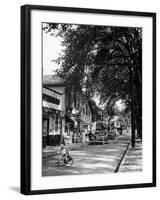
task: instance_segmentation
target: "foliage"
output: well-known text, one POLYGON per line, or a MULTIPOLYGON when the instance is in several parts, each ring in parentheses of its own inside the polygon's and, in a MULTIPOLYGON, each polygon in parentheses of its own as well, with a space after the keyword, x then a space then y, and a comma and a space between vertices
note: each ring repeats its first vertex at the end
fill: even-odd
POLYGON ((98 26, 92 25, 81 25, 59 24, 53 24, 49 23, 44 27, 44 31, 48 32, 52 32, 53 35, 63 37, 63 42, 62 44, 65 48, 63 53, 56 61, 60 66, 60 70, 57 70, 57 74, 65 79, 68 87, 77 92, 77 91, 83 94, 88 98, 92 98, 96 94, 100 95, 100 102, 106 105, 106 112, 112 111, 115 102, 121 99, 130 107, 131 105, 131 84, 133 88, 134 110, 135 118, 140 120, 142 113, 142 108, 141 104, 142 94, 142 28, 126 27, 98 26), (133 78, 132 83, 131 83, 131 74, 133 78))

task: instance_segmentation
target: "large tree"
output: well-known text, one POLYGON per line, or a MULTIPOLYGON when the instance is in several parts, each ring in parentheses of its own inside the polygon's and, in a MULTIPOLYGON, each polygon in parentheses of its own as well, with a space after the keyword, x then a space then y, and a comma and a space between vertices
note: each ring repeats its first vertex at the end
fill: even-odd
POLYGON ((86 25, 53 24, 51 23, 43 28, 47 32, 52 31, 52 34, 63 38, 63 44, 65 48, 63 54, 55 61, 60 64, 60 68, 57 72, 57 74, 65 79, 67 84, 66 85, 74 90, 84 94, 89 98, 95 95, 95 93, 99 95, 101 103, 106 104, 106 111, 109 106, 111 108, 117 100, 122 99, 130 109, 132 107, 133 122, 132 120, 133 129, 137 128, 139 136, 142 137, 142 130, 141 126, 142 122, 142 53, 142 28, 102 26, 86 25))

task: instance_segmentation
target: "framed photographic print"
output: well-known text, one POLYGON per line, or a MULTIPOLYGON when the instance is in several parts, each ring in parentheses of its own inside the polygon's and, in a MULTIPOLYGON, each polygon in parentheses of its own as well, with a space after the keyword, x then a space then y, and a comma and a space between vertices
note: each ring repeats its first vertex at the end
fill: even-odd
POLYGON ((69 192, 148 187, 156 186, 156 17, 155 13, 77 8, 30 5, 23 5, 21 9, 21 194, 35 194, 69 192))

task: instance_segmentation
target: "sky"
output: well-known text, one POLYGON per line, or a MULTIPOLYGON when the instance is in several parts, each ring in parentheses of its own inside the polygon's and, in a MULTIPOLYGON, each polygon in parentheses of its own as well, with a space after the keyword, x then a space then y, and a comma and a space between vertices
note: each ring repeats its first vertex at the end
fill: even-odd
POLYGON ((58 65, 51 60, 53 60, 57 59, 59 52, 60 54, 63 48, 61 45, 61 40, 63 40, 59 37, 55 37, 51 35, 49 34, 51 33, 45 33, 43 30, 43 75, 50 75, 55 73, 52 71, 58 69, 58 65))

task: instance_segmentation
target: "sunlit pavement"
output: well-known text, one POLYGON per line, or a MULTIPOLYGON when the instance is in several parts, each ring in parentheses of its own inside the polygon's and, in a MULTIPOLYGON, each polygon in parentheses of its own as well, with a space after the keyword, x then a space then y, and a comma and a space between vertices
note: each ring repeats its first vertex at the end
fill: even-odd
POLYGON ((129 147, 127 153, 126 153, 124 158, 120 166, 119 171, 120 172, 137 172, 142 171, 142 141, 138 138, 136 138, 135 146, 133 149, 131 145, 129 147))
POLYGON ((56 163, 57 157, 55 155, 47 157, 43 159, 43 170, 42 175, 45 176, 50 176, 69 175, 88 174, 109 173, 114 173, 115 170, 126 150, 130 141, 130 137, 126 134, 121 136, 117 136, 114 140, 109 140, 107 144, 101 145, 88 145, 82 148, 75 150, 70 151, 70 155, 73 157, 74 161, 73 165, 71 167, 61 166, 56 167, 56 163))

